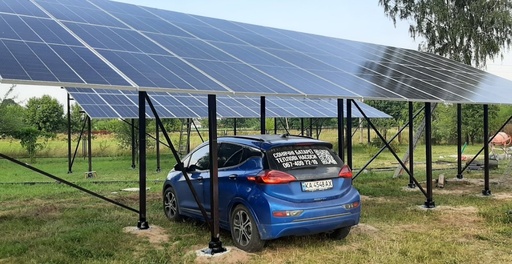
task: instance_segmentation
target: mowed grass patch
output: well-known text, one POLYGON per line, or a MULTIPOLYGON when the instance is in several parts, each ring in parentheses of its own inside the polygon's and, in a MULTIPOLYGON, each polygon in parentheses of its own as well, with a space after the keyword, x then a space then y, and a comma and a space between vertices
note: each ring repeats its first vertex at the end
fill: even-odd
MULTIPOLYGON (((361 224, 354 228, 346 240, 333 241, 322 235, 283 238, 270 241, 262 252, 247 255, 243 258, 218 263, 463 263, 481 263, 482 259, 496 263, 512 263, 512 227, 512 216, 508 213, 512 208, 510 176, 506 174, 508 163, 500 163, 499 169, 491 172, 491 197, 481 197, 483 171, 473 171, 464 175, 467 182, 447 182, 444 188, 434 188, 434 200, 437 207, 431 210, 421 208, 426 199, 418 189, 411 190, 406 187, 409 181, 406 174, 399 178, 392 178, 392 171, 387 172, 367 171, 353 182, 362 194, 362 209, 361 224)), ((128 233, 125 228, 134 228, 138 221, 138 214, 86 194, 34 172, 4 160, 0 160, 0 227, 2 231, 0 238, 0 263, 195 263, 194 250, 207 247, 211 235, 205 224, 189 221, 176 223, 168 221, 163 214, 161 192, 163 179, 174 163, 169 155, 162 159, 162 172, 157 174, 155 156, 150 156, 147 164, 147 220, 155 233, 128 233)), ((140 206, 138 192, 123 192, 123 188, 138 187, 138 168, 131 170, 131 157, 106 157, 93 158, 93 169, 98 173, 96 178, 86 179, 83 174, 88 170, 87 160, 80 158, 75 161, 72 174, 67 174, 67 158, 40 158, 32 165, 136 209, 140 206)), ((455 170, 434 170, 434 180, 444 173, 450 179, 455 178, 455 170)), ((418 164, 415 176, 424 187, 426 176, 418 164)), ((221 239, 225 246, 232 246, 230 234, 221 230, 221 239)), ((396 165, 393 157, 383 156, 383 163, 396 165)), ((353 160, 361 164, 366 161, 366 157, 359 156, 353 160)), ((446 153, 451 153, 453 147, 446 146, 446 153)))

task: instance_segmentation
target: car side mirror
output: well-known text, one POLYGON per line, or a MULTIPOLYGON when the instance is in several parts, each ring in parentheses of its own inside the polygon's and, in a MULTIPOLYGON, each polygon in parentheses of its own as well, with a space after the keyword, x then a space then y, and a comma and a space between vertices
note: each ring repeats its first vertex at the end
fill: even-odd
POLYGON ((175 163, 174 170, 177 171, 182 171, 183 165, 183 163, 177 163, 176 165, 175 163))
POLYGON ((186 167, 186 171, 191 172, 193 172, 197 170, 197 166, 194 164, 190 165, 187 169, 186 167))

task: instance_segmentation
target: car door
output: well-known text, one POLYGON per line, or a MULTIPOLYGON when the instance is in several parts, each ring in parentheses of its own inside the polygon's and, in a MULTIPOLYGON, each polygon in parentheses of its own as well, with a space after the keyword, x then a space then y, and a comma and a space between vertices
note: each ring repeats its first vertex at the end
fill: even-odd
MULTIPOLYGON (((204 203, 204 179, 209 177, 210 172, 209 159, 209 147, 207 144, 195 150, 187 159, 188 164, 184 164, 191 181, 193 187, 197 194, 198 200, 202 203, 204 203)), ((186 211, 187 213, 202 217, 199 207, 186 181, 185 177, 182 177, 179 182, 179 186, 178 187, 180 207, 182 211, 186 211)))
MULTIPOLYGON (((236 180, 238 176, 245 172, 239 169, 243 153, 244 148, 240 145, 229 143, 220 143, 218 150, 218 172, 219 186, 218 184, 219 192, 219 215, 222 221, 227 221, 228 209, 229 204, 237 194, 237 185, 236 180)), ((204 190, 204 197, 206 210, 210 212, 211 208, 211 190, 210 192, 211 184, 210 177, 205 178, 203 186, 204 190)))

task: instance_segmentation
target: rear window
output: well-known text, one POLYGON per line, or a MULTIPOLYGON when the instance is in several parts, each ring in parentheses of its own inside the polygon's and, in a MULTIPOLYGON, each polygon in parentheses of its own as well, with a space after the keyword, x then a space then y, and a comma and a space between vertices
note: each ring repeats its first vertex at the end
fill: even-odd
POLYGON ((341 160, 333 151, 326 147, 322 146, 298 146, 288 146, 275 148, 268 151, 268 159, 270 168, 284 171, 288 170, 305 168, 324 167, 341 167, 343 164, 341 160))

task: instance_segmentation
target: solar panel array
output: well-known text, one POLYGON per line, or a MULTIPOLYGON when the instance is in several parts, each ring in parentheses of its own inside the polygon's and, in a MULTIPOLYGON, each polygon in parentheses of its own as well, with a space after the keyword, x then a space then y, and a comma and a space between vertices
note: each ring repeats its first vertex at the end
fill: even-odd
MULTIPOLYGON (((114 118, 128 119, 133 118, 138 118, 138 93, 131 91, 104 89, 70 88, 66 88, 68 92, 90 117, 95 119, 114 118)), ((266 117, 330 118, 337 117, 337 99, 313 99, 266 97, 266 117)), ((161 92, 148 92, 150 97, 161 118, 208 118, 207 95, 169 93, 161 92)), ((237 97, 221 95, 217 97, 217 115, 221 118, 260 118, 260 97, 237 96, 237 97)), ((390 116, 378 110, 363 103, 357 103, 369 118, 390 118, 390 116)), ((352 104, 352 118, 364 117, 356 107, 352 104)), ((146 112, 148 118, 155 118, 149 108, 146 112)))
POLYGON ((190 93, 199 93, 325 97, 419 101, 431 101, 473 103, 511 103, 503 94, 509 94, 512 82, 485 72, 435 55, 408 50, 228 21, 102 0, 0 0, 0 81, 6 83, 19 83, 73 87, 100 88, 190 93))

